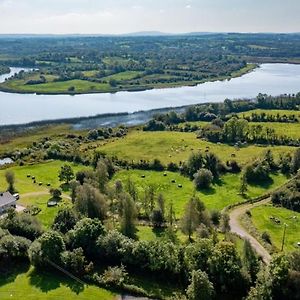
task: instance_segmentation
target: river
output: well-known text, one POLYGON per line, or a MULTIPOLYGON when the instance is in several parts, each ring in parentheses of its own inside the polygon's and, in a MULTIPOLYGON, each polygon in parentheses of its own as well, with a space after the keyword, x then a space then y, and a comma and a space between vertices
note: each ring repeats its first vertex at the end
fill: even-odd
MULTIPOLYGON (((17 124, 21 124, 36 121, 78 117, 109 113, 128 112, 133 112, 141 110, 147 110, 166 107, 171 107, 207 102, 220 102, 227 98, 231 99, 244 98, 255 98, 260 92, 272 95, 277 95, 285 93, 296 93, 300 91, 300 65, 288 64, 263 64, 252 72, 240 77, 222 81, 208 82, 191 87, 185 87, 158 89, 136 92, 126 92, 95 94, 88 94, 71 96, 69 95, 47 95, 25 94, 17 94, 0 92, 0 125, 17 124)), ((11 68, 11 73, 0 76, 0 82, 15 73, 21 70, 18 68, 11 68)))

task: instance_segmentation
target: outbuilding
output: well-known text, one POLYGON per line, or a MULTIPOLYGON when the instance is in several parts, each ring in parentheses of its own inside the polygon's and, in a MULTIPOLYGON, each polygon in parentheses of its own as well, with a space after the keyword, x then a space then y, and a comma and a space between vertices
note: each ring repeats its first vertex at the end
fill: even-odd
POLYGON ((0 195, 0 215, 8 209, 12 207, 16 208, 16 203, 17 199, 9 192, 1 192, 0 195))

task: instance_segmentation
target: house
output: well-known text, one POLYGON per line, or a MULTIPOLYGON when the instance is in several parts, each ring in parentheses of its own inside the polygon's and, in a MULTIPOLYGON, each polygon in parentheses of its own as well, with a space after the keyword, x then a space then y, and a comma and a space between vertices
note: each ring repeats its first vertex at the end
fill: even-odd
POLYGON ((17 199, 9 192, 4 192, 0 193, 0 214, 4 212, 8 209, 12 207, 16 207, 16 203, 17 199))

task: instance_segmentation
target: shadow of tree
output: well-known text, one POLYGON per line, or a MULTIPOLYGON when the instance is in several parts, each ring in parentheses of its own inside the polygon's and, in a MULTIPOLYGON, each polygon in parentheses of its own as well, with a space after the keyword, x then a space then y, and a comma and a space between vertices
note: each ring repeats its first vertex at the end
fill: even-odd
POLYGON ((29 273, 30 280, 30 284, 41 290, 42 292, 46 293, 50 291, 58 288, 62 285, 64 285, 71 289, 70 290, 78 295, 79 294, 84 291, 84 285, 81 284, 73 279, 65 277, 66 275, 61 274, 53 270, 54 271, 39 271, 35 269, 34 268, 30 274, 29 273))
POLYGON ((274 182, 274 181, 270 176, 269 178, 264 180, 264 181, 253 182, 248 185, 251 187, 260 187, 266 189, 270 188, 270 187, 274 182))
POLYGON ((14 262, 14 263, 7 261, 6 261, 0 264, 0 286, 3 286, 9 283, 14 282, 17 276, 21 274, 25 273, 29 271, 30 265, 29 263, 19 262, 14 262))

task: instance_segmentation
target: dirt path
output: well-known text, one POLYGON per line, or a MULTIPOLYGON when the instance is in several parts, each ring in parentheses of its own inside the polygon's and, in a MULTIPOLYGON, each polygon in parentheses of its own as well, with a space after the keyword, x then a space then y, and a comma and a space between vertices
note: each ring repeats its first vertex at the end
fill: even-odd
MULTIPOLYGON (((40 191, 38 192, 33 192, 21 194, 20 195, 21 198, 26 198, 38 196, 50 195, 49 191, 40 191)), ((62 198, 66 199, 71 200, 71 197, 65 194, 62 194, 62 198)))
POLYGON ((266 204, 270 202, 270 198, 268 198, 261 201, 251 204, 246 204, 239 206, 235 208, 229 213, 230 221, 229 220, 231 230, 234 234, 235 233, 244 239, 248 239, 250 242, 253 248, 256 250, 257 254, 261 256, 263 260, 266 264, 269 264, 271 260, 271 256, 267 250, 263 247, 261 243, 246 231, 240 223, 239 219, 242 215, 246 213, 246 211, 258 206, 260 206, 266 204))

